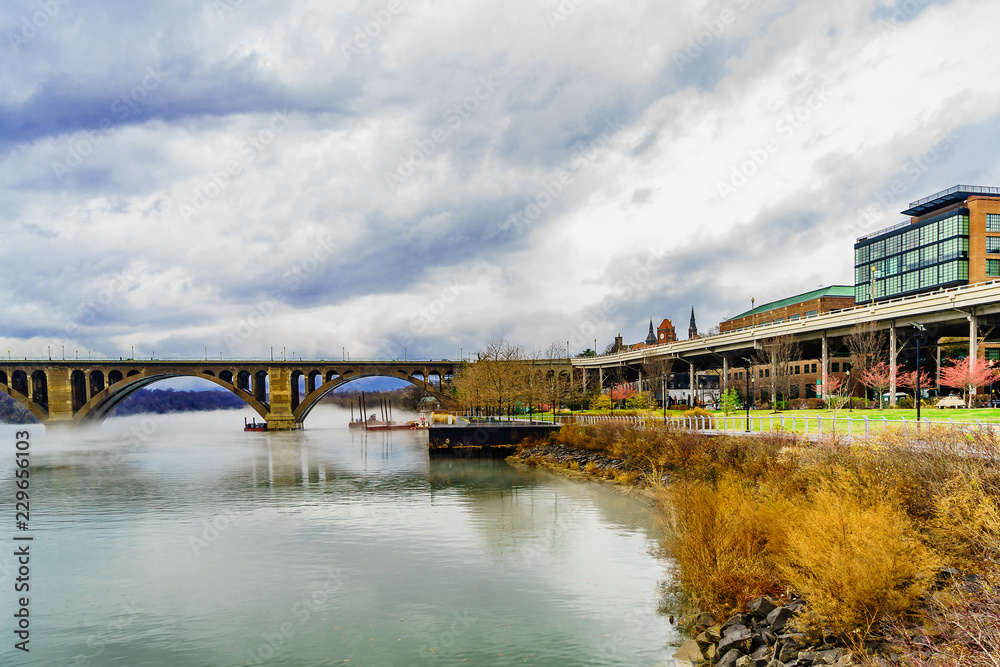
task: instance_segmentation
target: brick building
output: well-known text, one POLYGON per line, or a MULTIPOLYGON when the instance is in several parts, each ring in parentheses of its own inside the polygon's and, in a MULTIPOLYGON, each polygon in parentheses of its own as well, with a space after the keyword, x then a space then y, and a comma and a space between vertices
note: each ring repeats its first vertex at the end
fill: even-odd
POLYGON ((751 327, 765 327, 833 311, 855 306, 855 288, 851 286, 834 285, 761 305, 720 323, 720 333, 751 327))

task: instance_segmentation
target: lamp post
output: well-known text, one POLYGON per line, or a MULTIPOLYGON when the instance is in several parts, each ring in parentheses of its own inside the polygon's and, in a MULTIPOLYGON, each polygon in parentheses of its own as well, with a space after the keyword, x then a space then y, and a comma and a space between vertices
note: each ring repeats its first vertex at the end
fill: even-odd
POLYGON ((926 330, 925 326, 919 323, 912 321, 908 323, 913 326, 918 330, 914 337, 916 344, 916 388, 915 397, 917 413, 916 416, 918 429, 919 430, 921 401, 920 390, 920 346, 921 340, 926 330))
POLYGON ((847 371, 848 397, 849 397, 849 412, 853 412, 853 388, 851 384, 851 370, 850 367, 847 371))
POLYGON ((665 425, 666 408, 667 406, 665 390, 665 373, 661 373, 661 402, 663 414, 663 422, 665 425))
POLYGON ((746 428, 747 433, 751 431, 750 424, 750 399, 751 373, 752 363, 748 357, 741 357, 745 364, 746 379, 745 388, 746 428))

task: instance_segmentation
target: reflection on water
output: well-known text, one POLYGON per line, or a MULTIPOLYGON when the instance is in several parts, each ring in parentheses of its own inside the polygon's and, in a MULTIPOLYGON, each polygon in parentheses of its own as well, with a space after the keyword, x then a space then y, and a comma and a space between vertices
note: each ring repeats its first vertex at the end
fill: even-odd
MULTIPOLYGON (((15 654, 10 641, 0 645, 0 665, 322 665, 349 662, 362 665, 653 665, 667 660, 677 635, 656 609, 664 565, 649 554, 658 539, 653 519, 644 505, 598 485, 572 481, 494 461, 428 461, 425 432, 350 432, 340 411, 330 410, 314 423, 334 426, 291 433, 243 433, 240 413, 129 418, 111 421, 95 431, 51 434, 33 426, 31 654, 15 654)), ((0 613, 12 612, 11 558, 0 556, 0 613)), ((13 456, 0 461, 0 497, 13 498, 13 456)), ((0 426, 0 441, 12 444, 14 429, 0 426)))

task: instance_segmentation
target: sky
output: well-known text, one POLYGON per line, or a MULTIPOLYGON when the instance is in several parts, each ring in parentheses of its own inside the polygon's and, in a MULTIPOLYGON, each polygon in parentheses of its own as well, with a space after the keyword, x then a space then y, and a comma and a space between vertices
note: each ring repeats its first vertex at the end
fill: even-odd
POLYGON ((473 353, 498 335, 536 351, 556 342, 574 353, 608 344, 620 332, 628 343, 645 339, 649 322, 671 318, 685 339, 692 306, 702 333, 756 304, 852 280, 854 239, 902 220, 909 202, 957 184, 1000 185, 999 3, 967 0, 681 0, 622 3, 600 0, 392 0, 367 2, 328 0, 180 0, 150 3, 121 0, 5 0, 0 7, 0 350, 16 356, 62 355, 257 358, 452 358, 473 353))

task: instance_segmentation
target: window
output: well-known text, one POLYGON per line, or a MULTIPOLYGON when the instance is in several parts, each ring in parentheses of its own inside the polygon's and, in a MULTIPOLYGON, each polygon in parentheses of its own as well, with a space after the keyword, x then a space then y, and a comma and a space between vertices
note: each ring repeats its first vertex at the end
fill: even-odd
POLYGON ((917 248, 919 244, 919 230, 909 230, 903 236, 903 250, 911 250, 917 248))
POLYGON ((938 245, 931 245, 921 248, 920 253, 920 266, 925 267, 935 263, 938 261, 938 245))
POLYGON ((1000 237, 986 237, 986 251, 989 253, 1000 253, 1000 237))
POLYGON ((944 239, 957 235, 959 227, 959 220, 958 216, 953 216, 945 220, 944 220, 939 223, 939 230, 940 238, 944 239))
POLYGON ((871 245, 871 259, 874 260, 881 259, 885 254, 885 245, 884 241, 877 241, 871 245))
POLYGON ((763 378, 764 377, 764 373, 763 369, 759 369, 759 378, 763 378))
POLYGON ((804 313, 804 317, 812 317, 818 315, 818 310, 811 310, 804 313))
POLYGON ((850 372, 850 371, 852 367, 850 363, 844 361, 843 366, 843 371, 846 372, 850 372))
POLYGON ((800 315, 796 314, 792 315, 791 314, 788 318, 789 321, 796 321, 800 319, 800 315))
POLYGON ((969 280, 968 261, 959 261, 959 280, 969 280))
POLYGON ((938 282, 937 278, 938 274, 937 267, 923 268, 919 273, 920 275, 920 287, 925 288, 934 287, 938 282))
POLYGON ((811 366, 811 372, 812 374, 816 374, 817 372, 817 364, 813 363, 811 366))
POLYGON ((800 366, 798 365, 797 364, 794 368, 794 373, 795 375, 799 375, 800 373, 800 366))
POLYGON ((920 252, 915 250, 905 253, 903 260, 903 271, 910 271, 918 268, 920 252))
POLYGON ((987 214, 986 219, 986 231, 991 232, 1000 232, 1000 214, 987 214))
POLYGON ((938 237, 938 230, 936 222, 926 225, 920 229, 920 244, 923 245, 931 244, 937 241, 938 237))
POLYGON ((769 369, 765 369, 764 373, 764 377, 767 378, 771 377, 770 376, 769 369))
POLYGON ((774 320, 773 319, 773 324, 779 324, 784 322, 784 318, 778 318, 774 320))
POLYGON ((985 351, 985 355, 987 359, 994 361, 1000 361, 1000 348, 987 348, 985 351))
POLYGON ((958 280, 958 262, 954 261, 939 266, 939 282, 944 283, 953 282, 958 280))
POLYGON ((907 292, 915 290, 919 288, 919 276, 918 272, 914 271, 903 275, 902 286, 902 291, 907 292))
POLYGON ((889 237, 886 241, 886 255, 888 256, 900 253, 902 249, 902 236, 898 234, 889 237))
POLYGON ((1000 276, 1000 259, 986 259, 986 275, 992 277, 996 277, 1000 276))
POLYGON ((833 362, 832 365, 832 369, 831 367, 832 372, 836 373, 840 372, 840 366, 839 362, 833 362))
POLYGON ((939 246, 939 261, 946 261, 958 258, 960 245, 958 237, 950 240, 942 242, 939 246))

